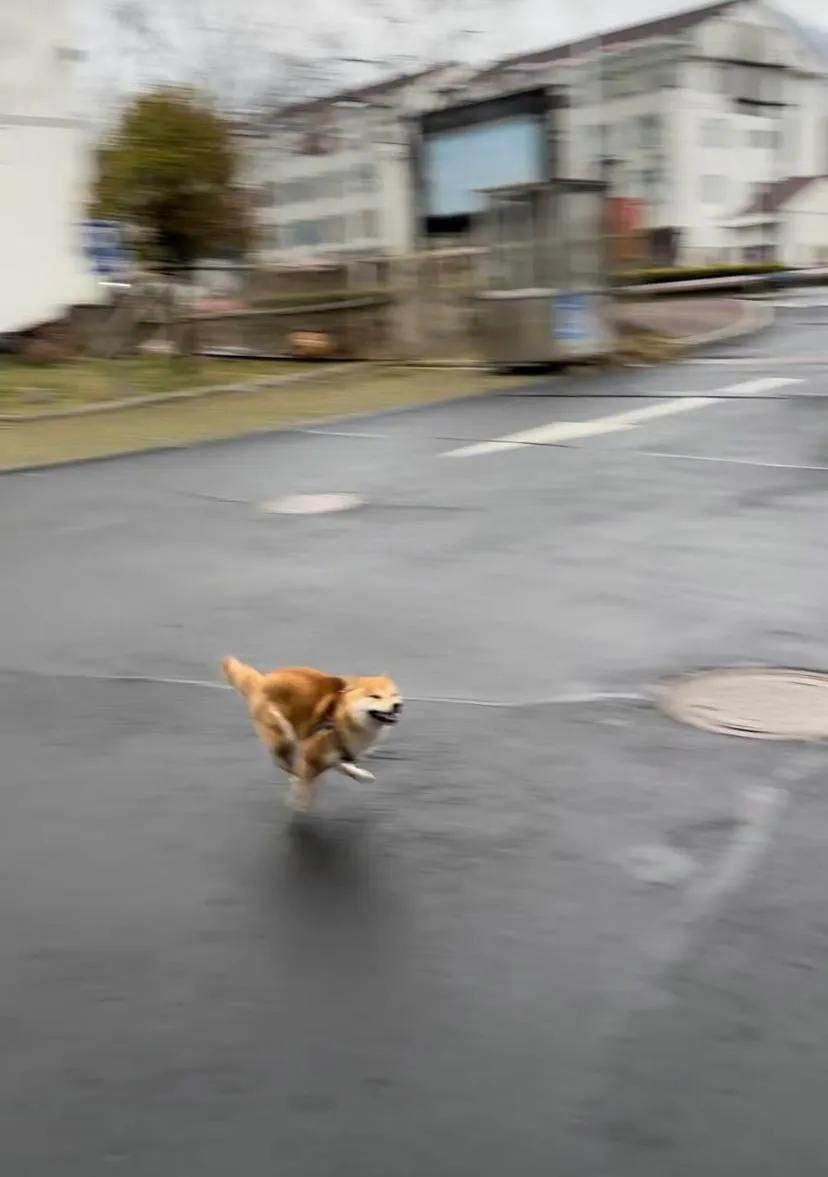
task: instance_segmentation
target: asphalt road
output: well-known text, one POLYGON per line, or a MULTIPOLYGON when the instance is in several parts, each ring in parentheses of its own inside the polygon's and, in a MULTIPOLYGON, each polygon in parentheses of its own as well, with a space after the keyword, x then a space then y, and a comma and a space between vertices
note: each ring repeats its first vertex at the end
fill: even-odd
POLYGON ((0 732, 4 767, 0 806, 0 1158, 4 1174, 70 1177, 342 1177, 548 1177, 773 1177, 824 1172, 828 935, 828 756, 823 747, 725 738, 673 723, 651 703, 652 684, 691 668, 738 663, 828 667, 826 554, 828 306, 789 305, 768 334, 674 367, 561 379, 539 388, 303 432, 0 479, 0 732), (337 670, 393 673, 409 699, 405 720, 376 757, 373 787, 332 778, 313 819, 291 824, 282 787, 253 740, 237 699, 212 685, 226 652, 266 665, 301 661, 337 670), (357 510, 288 517, 261 508, 284 494, 358 494, 357 510))

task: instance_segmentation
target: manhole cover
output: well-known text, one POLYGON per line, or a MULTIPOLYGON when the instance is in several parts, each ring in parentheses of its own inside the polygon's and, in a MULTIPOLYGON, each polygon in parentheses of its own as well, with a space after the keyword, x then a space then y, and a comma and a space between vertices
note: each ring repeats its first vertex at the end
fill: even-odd
POLYGON ((756 668, 718 670, 696 674, 669 684, 662 696, 662 704, 666 712, 679 721, 720 733, 760 739, 801 740, 828 738, 828 674, 784 669, 756 668))
POLYGON ((268 513, 299 515, 308 515, 346 511, 361 505, 363 500, 358 495, 347 493, 325 493, 323 494, 300 494, 287 496, 260 504, 261 509, 268 513))

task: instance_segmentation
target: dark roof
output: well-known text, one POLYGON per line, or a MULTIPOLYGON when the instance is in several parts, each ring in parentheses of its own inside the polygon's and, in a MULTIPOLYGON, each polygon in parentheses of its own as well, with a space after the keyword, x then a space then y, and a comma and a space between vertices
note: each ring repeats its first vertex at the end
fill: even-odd
POLYGON ((394 92, 408 84, 446 67, 446 64, 434 65, 411 73, 395 75, 378 82, 334 92, 312 99, 290 104, 281 109, 280 114, 299 114, 310 113, 340 102, 356 102, 367 101, 394 92))
POLYGON ((784 179, 767 185, 764 189, 740 215, 750 215, 777 211, 785 205, 803 189, 816 180, 826 178, 822 176, 797 176, 784 179))
POLYGON ((602 47, 623 44, 653 37, 674 35, 692 28, 706 20, 731 8, 739 0, 718 0, 718 2, 644 22, 595 34, 575 41, 559 44, 546 49, 507 58, 483 70, 479 76, 487 76, 515 66, 539 64, 565 59, 571 55, 593 49, 599 40, 602 47))

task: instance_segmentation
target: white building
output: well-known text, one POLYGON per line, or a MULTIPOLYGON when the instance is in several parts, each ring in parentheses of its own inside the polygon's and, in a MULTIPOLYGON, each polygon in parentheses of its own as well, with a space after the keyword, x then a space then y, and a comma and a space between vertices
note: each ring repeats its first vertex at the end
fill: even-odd
POLYGON ((247 179, 254 187, 258 212, 258 254, 263 261, 288 264, 371 255, 395 255, 411 250, 415 217, 407 119, 430 98, 440 70, 389 81, 289 109, 270 130, 259 135, 247 149, 247 179))
MULTIPOLYGON (((569 99, 559 129, 557 171, 564 176, 606 179, 612 195, 637 201, 654 251, 665 261, 698 265, 757 257, 756 243, 733 221, 765 191, 791 178, 828 174, 828 97, 824 58, 802 28, 762 0, 720 0, 715 4, 500 62, 469 77, 449 66, 295 109, 295 130, 281 127, 259 145, 256 162, 264 259, 275 262, 359 254, 396 254, 410 251, 417 238, 411 116, 452 100, 468 102, 539 85, 560 88, 569 99)), ((777 247, 766 224, 763 256, 773 256, 777 247)), ((783 206, 773 222, 782 240, 783 206)))
POLYGON ((791 178, 828 173, 828 100, 824 60, 798 25, 761 0, 725 0, 716 4, 614 31, 587 41, 504 62, 485 73, 514 87, 519 77, 564 85, 571 99, 561 142, 561 171, 576 176, 604 177, 613 195, 641 201, 645 227, 668 249, 672 241, 672 260, 694 265, 742 259, 743 240, 730 221, 769 187, 791 178))
POLYGON ((73 45, 69 20, 70 0, 27 0, 26 4, 4 6, 0 18, 0 294, 0 333, 19 330, 58 315, 68 304, 89 300, 96 289, 83 257, 80 227, 87 190, 91 158, 84 130, 75 115, 73 79, 77 55, 73 45))
POLYGON ((787 267, 828 266, 828 176, 793 177, 771 185, 760 193, 750 205, 726 224, 740 258, 747 260, 762 260, 773 256, 787 267))

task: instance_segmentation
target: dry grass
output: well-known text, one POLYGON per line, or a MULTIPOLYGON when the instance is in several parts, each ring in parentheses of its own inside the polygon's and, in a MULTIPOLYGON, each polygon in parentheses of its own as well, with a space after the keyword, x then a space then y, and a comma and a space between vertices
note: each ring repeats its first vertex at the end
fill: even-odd
MULTIPOLYGON (((466 371, 430 371, 383 367, 331 371, 330 377, 320 376, 318 365, 314 367, 315 380, 244 392, 216 393, 204 398, 52 420, 30 420, 0 424, 0 469, 13 469, 191 443, 277 429, 303 422, 441 401, 453 397, 468 396, 516 383, 514 378, 466 371)), ((240 379, 240 366, 230 363, 236 379, 240 379)))
POLYGON ((159 394, 201 386, 222 385, 264 377, 273 377, 296 372, 307 366, 291 362, 282 362, 226 359, 142 357, 112 360, 82 359, 56 365, 37 365, 17 360, 0 358, 0 415, 35 417, 64 409, 159 394))

